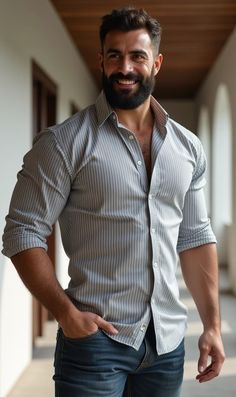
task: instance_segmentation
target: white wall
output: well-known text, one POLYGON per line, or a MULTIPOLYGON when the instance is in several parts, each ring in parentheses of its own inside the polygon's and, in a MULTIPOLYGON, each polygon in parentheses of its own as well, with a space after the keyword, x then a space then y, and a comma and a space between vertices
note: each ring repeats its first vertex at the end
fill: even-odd
MULTIPOLYGON (((236 267, 236 245, 232 236, 235 236, 236 220, 236 154, 235 150, 236 140, 236 76, 235 72, 236 68, 236 54, 235 50, 236 46, 236 26, 231 35, 210 72, 201 88, 197 97, 197 106, 199 110, 203 105, 209 110, 211 126, 213 130, 214 106, 218 88, 223 83, 227 88, 231 108, 232 122, 232 133, 233 137, 232 142, 232 167, 233 171, 232 176, 232 201, 233 205, 232 212, 232 223, 231 227, 227 228, 228 240, 227 242, 229 255, 228 261, 229 267, 235 269, 236 267)), ((236 271, 232 272, 235 276, 230 279, 233 287, 236 293, 236 271)), ((222 140, 224 140, 224 129, 222 129, 222 140)), ((223 189, 222 190, 222 194, 224 194, 223 189)), ((219 161, 223 161, 221 158, 219 161)))
MULTIPOLYGON (((22 163, 23 154, 30 148, 32 139, 31 124, 31 60, 34 59, 56 83, 58 87, 58 108, 57 117, 59 122, 69 116, 70 103, 71 99, 81 108, 93 102, 97 94, 97 90, 94 83, 76 49, 65 31, 59 18, 48 0, 1 0, 0 5, 0 118, 1 122, 0 133, 0 163, 1 167, 0 194, 0 233, 2 234, 5 222, 4 218, 7 212, 11 195, 16 179, 16 174, 22 163)), ((0 397, 5 397, 7 393, 30 360, 31 356, 31 299, 30 295, 23 286, 11 262, 0 254, 0 391, 0 397)), ((64 285, 67 265, 61 246, 57 257, 59 265, 58 273, 64 285)))
MULTIPOLYGON (((0 88, 1 149, 0 162, 2 171, 0 187, 1 191, 0 198, 1 202, 0 209, 0 219, 1 235, 4 224, 4 218, 7 212, 12 189, 16 180, 16 171, 21 166, 23 153, 30 145, 30 113, 29 102, 30 82, 28 76, 30 72, 27 60, 16 48, 8 45, 0 39, 0 88), (13 111, 12 115, 10 112, 11 108, 13 111)), ((0 387, 0 396, 4 396, 12 381, 21 371, 27 364, 31 355, 31 332, 30 328, 31 318, 31 299, 28 292, 23 288, 17 275, 9 261, 0 254, 1 261, 0 272, 0 387), (16 358, 21 356, 21 360, 16 358)))
POLYGON ((218 240, 219 260, 221 264, 228 264, 227 251, 227 237, 226 227, 232 223, 232 151, 232 118, 230 101, 228 93, 228 89, 226 85, 220 84, 217 91, 216 96, 214 109, 212 135, 212 207, 212 216, 213 226, 218 240))
MULTIPOLYGON (((226 44, 221 53, 217 61, 207 77, 204 83, 201 88, 197 97, 197 106, 199 110, 203 106, 207 106, 210 116, 211 126, 213 122, 214 108, 217 91, 220 84, 225 84, 228 90, 231 108, 233 132, 233 147, 235 147, 236 141, 236 76, 235 72, 236 68, 236 26, 235 28, 226 44)), ((236 172, 236 157, 234 152, 233 167, 234 171, 233 180, 235 182, 236 172)), ((234 182, 233 191, 233 201, 235 204, 236 194, 236 185, 234 182)), ((236 220, 236 206, 234 206, 233 215, 234 223, 236 220)), ((224 137, 224 131, 222 131, 222 140, 224 137)))

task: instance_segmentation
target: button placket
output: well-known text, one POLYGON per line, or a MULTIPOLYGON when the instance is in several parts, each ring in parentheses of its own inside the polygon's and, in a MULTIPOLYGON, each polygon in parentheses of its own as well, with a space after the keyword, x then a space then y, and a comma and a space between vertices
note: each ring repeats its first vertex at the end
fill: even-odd
POLYGON ((156 191, 157 186, 154 184, 155 178, 153 178, 150 185, 150 190, 148 196, 148 203, 150 218, 150 235, 152 250, 152 268, 154 280, 154 288, 151 296, 150 297, 150 304, 153 310, 157 303, 155 299, 156 293, 158 273, 159 273, 158 260, 158 239, 157 241, 158 233, 158 229, 156 217, 157 206, 156 197, 157 194, 156 191))
POLYGON ((117 124, 116 127, 122 139, 129 151, 140 175, 140 179, 142 187, 145 192, 147 192, 149 183, 148 184, 148 179, 145 164, 144 166, 144 161, 142 152, 139 144, 134 134, 123 126, 122 124, 117 124))

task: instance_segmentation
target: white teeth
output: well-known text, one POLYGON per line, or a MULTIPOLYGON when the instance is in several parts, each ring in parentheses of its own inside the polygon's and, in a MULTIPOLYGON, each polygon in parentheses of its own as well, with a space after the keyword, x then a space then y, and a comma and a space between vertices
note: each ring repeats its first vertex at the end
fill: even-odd
POLYGON ((136 82, 129 80, 118 80, 118 82, 119 84, 130 85, 134 84, 136 82))

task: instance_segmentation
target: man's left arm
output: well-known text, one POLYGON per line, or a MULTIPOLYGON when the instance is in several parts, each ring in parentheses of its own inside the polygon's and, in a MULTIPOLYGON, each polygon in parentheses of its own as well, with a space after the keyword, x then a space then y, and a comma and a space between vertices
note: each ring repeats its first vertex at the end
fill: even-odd
POLYGON ((212 379, 219 374, 224 360, 224 352, 221 335, 218 283, 218 264, 216 246, 216 239, 212 230, 206 207, 204 194, 206 163, 206 158, 200 141, 196 139, 195 146, 197 155, 192 180, 189 188, 185 196, 182 222, 180 226, 177 246, 177 250, 179 254, 183 275, 187 286, 190 291, 197 306, 203 325, 204 330, 199 340, 200 357, 198 364, 199 373, 197 376, 198 382, 204 382, 212 379), (207 364, 208 356, 211 356, 211 362, 209 366, 207 364))
POLYGON ((196 378, 201 382, 205 382, 211 380, 219 374, 224 361, 224 350, 221 335, 221 325, 219 304, 218 283, 218 265, 216 248, 216 244, 204 244, 204 245, 186 250, 179 254, 184 279, 189 290, 195 302, 202 321, 204 330, 199 339, 199 343, 200 355, 198 363, 198 369, 199 373, 196 378), (211 363, 207 365, 209 355, 211 358, 211 363))

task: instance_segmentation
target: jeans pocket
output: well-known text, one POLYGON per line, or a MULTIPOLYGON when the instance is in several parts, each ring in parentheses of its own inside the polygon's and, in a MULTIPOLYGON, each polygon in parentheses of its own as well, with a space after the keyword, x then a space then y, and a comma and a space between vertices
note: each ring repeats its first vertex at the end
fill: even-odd
POLYGON ((79 343, 89 341, 97 336, 102 332, 99 328, 96 332, 93 333, 82 337, 74 338, 67 337, 63 332, 61 328, 62 337, 63 335, 64 340, 74 343, 79 343))

